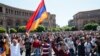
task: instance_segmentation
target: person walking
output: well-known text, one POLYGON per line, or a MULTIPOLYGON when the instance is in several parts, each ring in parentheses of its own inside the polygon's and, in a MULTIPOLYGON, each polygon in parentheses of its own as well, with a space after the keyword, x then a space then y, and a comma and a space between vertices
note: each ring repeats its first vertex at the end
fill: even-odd
POLYGON ((43 39, 42 48, 41 46, 42 56, 49 56, 50 52, 50 45, 47 40, 46 38, 44 41, 43 39))
POLYGON ((41 43, 39 39, 38 40, 36 36, 34 36, 34 40, 32 44, 34 56, 41 56, 40 47, 41 47, 41 43))

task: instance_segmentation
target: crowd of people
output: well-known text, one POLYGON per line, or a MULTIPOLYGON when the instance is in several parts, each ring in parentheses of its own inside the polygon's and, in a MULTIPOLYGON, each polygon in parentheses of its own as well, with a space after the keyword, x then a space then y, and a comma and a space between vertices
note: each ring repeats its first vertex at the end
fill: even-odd
POLYGON ((6 34, 8 33, 2 34, 0 36, 0 56, 22 56, 23 52, 25 52, 25 56, 100 56, 100 32, 84 32, 80 31, 82 32, 75 32, 74 34, 74 32, 70 34, 68 34, 65 32, 47 32, 37 33, 33 33, 31 36, 29 33, 21 34, 23 35, 13 34, 6 34))

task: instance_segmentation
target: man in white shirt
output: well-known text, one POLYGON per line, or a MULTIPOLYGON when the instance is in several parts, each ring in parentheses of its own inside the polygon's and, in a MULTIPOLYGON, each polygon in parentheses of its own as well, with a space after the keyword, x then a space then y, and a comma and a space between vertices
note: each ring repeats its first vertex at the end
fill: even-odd
POLYGON ((12 43, 10 44, 11 56, 21 56, 20 51, 20 44, 19 44, 17 39, 13 39, 12 43))
POLYGON ((91 44, 90 40, 88 38, 87 40, 84 44, 85 48, 85 52, 86 56, 89 56, 91 52, 92 47, 91 44))

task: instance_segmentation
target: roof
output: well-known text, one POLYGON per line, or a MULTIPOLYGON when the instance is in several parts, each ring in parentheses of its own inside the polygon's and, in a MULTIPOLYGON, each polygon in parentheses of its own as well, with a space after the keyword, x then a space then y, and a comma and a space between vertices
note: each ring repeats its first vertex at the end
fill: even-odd
POLYGON ((100 16, 100 9, 96 9, 96 10, 84 11, 79 12, 74 15, 73 17, 76 18, 80 18, 91 17, 96 16, 100 16))
POLYGON ((20 8, 18 8, 8 5, 1 3, 0 4, 2 6, 9 7, 10 8, 20 10, 26 11, 33 12, 32 10, 28 10, 20 8))

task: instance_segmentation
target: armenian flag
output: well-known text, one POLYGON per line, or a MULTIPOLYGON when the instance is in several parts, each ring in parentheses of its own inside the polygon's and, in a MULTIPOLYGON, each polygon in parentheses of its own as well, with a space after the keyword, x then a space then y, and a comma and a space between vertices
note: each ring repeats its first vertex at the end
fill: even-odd
POLYGON ((37 11, 34 11, 33 15, 30 17, 26 25, 26 31, 29 32, 32 30, 35 30, 38 26, 38 25, 44 21, 48 16, 48 12, 47 14, 46 9, 44 2, 44 0, 41 0, 40 4, 39 4, 37 9, 35 10, 37 11))

